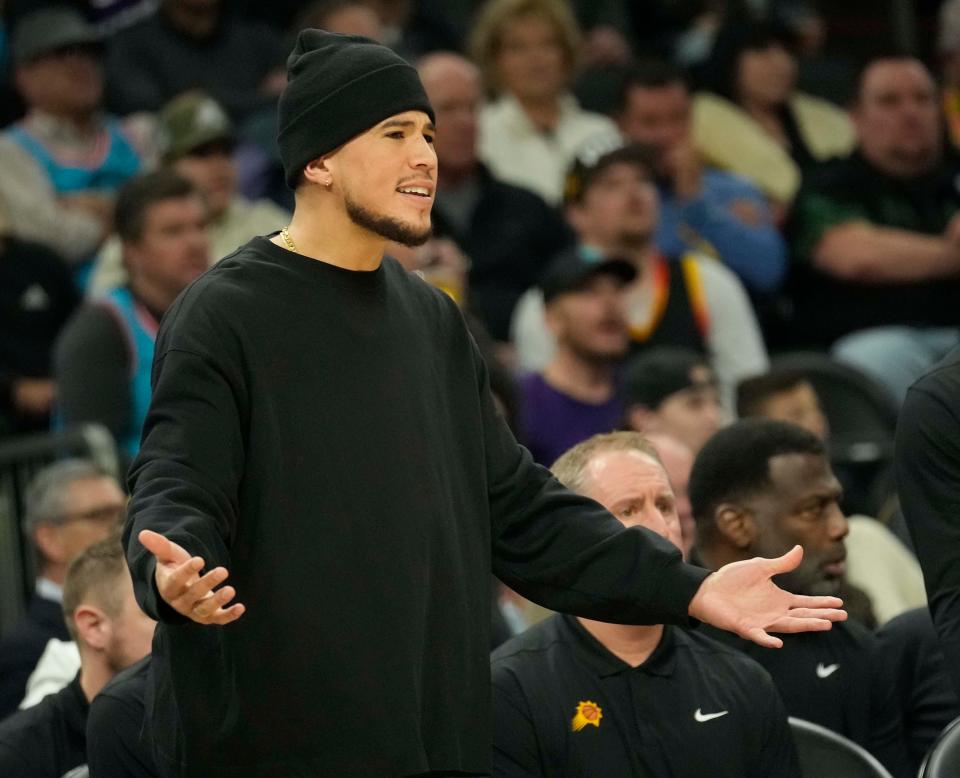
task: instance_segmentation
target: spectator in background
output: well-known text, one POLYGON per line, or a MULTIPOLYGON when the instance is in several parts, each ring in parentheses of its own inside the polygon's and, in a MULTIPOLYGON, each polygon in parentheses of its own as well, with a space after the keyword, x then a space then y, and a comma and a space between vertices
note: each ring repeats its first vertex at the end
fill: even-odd
POLYGON ((320 0, 310 4, 300 13, 295 24, 297 30, 310 28, 321 29, 331 32, 350 35, 359 35, 382 43, 384 34, 377 12, 364 0, 320 0))
POLYGON ((782 34, 771 26, 734 20, 720 32, 705 70, 710 91, 696 95, 693 108, 693 130, 696 146, 708 164, 745 176, 758 186, 782 215, 799 188, 802 175, 818 161, 849 152, 854 142, 853 129, 846 114, 831 103, 796 91, 796 62, 782 34))
MULTIPOLYGON (((613 624, 558 614, 507 642, 492 654, 494 725, 493 775, 499 778, 531 776, 637 775, 799 777, 800 771, 784 707, 769 674, 747 657, 695 632, 661 624, 641 626, 613 624)), ((590 438, 565 453, 552 467, 555 477, 569 489, 598 501, 627 527, 642 527, 679 548, 681 536, 674 493, 654 448, 637 433, 619 432, 590 438)))
MULTIPOLYGON (((744 290, 732 272, 718 262, 691 253, 677 258, 663 255, 653 241, 660 221, 651 155, 641 147, 600 144, 583 148, 568 177, 565 215, 583 243, 607 257, 627 258, 637 270, 637 277, 627 291, 628 318, 631 338, 637 350, 659 345, 680 346, 708 355, 724 394, 731 393, 738 380, 767 369, 767 355, 756 319, 744 290)), ((538 289, 527 293, 515 312, 514 331, 521 366, 528 370, 539 370, 552 357, 553 343, 543 321, 542 302, 538 289)))
MULTIPOLYGON (((216 101, 196 91, 174 98, 159 114, 156 128, 157 146, 161 164, 194 184, 204 201, 208 215, 209 259, 212 265, 256 235, 271 233, 288 223, 290 214, 268 200, 249 201, 236 192, 236 171, 230 155, 236 140, 233 126, 229 118, 216 101)), ((97 258, 90 282, 90 292, 99 293, 126 283, 127 275, 123 264, 120 239, 115 236, 106 242, 97 258)))
POLYGON ((495 176, 509 183, 530 189, 555 206, 562 200, 565 175, 578 149, 594 136, 618 138, 617 128, 608 117, 583 111, 567 90, 575 68, 580 37, 575 18, 563 0, 490 0, 479 13, 473 29, 471 47, 475 61, 479 64, 486 89, 493 99, 480 113, 480 157, 495 176))
POLYGON ((129 281, 82 307, 64 330, 55 348, 55 374, 58 386, 57 420, 60 427, 93 420, 104 425, 114 436, 124 456, 132 458, 139 448, 140 436, 151 395, 151 373, 156 332, 163 314, 181 291, 208 268, 209 258, 206 210, 197 187, 170 171, 159 171, 134 179, 120 191, 117 203, 116 224, 129 281))
POLYGON ((668 434, 684 444, 695 455, 709 438, 723 426, 727 419, 721 403, 716 377, 706 360, 695 352, 681 348, 659 347, 638 354, 629 361, 624 372, 625 427, 646 434, 668 434))
POLYGON ((278 33, 271 28, 229 13, 224 0, 160 0, 159 8, 153 15, 115 35, 109 42, 107 61, 108 105, 121 115, 142 111, 154 112, 179 94, 192 89, 202 89, 223 106, 235 121, 241 121, 263 110, 272 111, 286 81, 283 70, 286 49, 278 33))
MULTIPOLYGON (((915 557, 887 527, 869 515, 848 516, 847 557, 847 581, 868 594, 877 623, 882 624, 904 612, 926 604, 922 575, 915 557)), ((745 380, 738 386, 737 407, 739 418, 762 418, 789 422, 805 429, 828 446, 830 435, 829 423, 823 412, 815 389, 806 377, 798 371, 773 369, 769 373, 745 380)), ((863 489, 863 480, 856 466, 848 468, 841 462, 833 465, 834 471, 844 488, 844 505, 849 505, 848 490, 863 489)))
POLYGON ((652 432, 643 435, 655 449, 668 476, 676 501, 676 506, 681 532, 681 549, 685 560, 689 560, 691 551, 695 543, 695 524, 689 498, 689 479, 694 460, 694 455, 690 448, 674 436, 663 432, 652 432))
POLYGON ((940 6, 937 42, 937 50, 939 57, 942 92, 941 102, 946 124, 947 139, 955 147, 960 146, 960 2, 956 0, 947 0, 940 6))
MULTIPOLYGON (((114 478, 106 474, 92 462, 74 459, 61 461, 42 470, 31 483, 26 494, 26 508, 23 531, 34 551, 37 572, 36 589, 30 600, 25 619, 0 640, 0 720, 14 711, 23 698, 27 680, 51 638, 67 641, 68 635, 61 606, 65 576, 69 563, 88 546, 106 537, 119 527, 125 504, 124 495, 114 478)), ((18 774, 0 770, 3 775, 18 774)))
POLYGON ((27 105, 27 116, 0 135, 0 197, 6 202, 12 235, 50 247, 73 265, 82 265, 90 259, 112 228, 113 199, 117 188, 139 170, 139 159, 115 121, 102 115, 103 80, 100 42, 92 28, 74 11, 60 7, 40 10, 23 17, 13 32, 14 79, 27 105))
POLYGON ((20 712, 0 724, 0 774, 22 778, 47 778, 71 775, 73 769, 86 764, 86 725, 90 703, 115 674, 138 661, 150 652, 155 623, 141 611, 134 598, 132 584, 118 536, 113 535, 88 547, 71 564, 64 583, 63 616, 80 652, 81 668, 73 682, 33 707, 20 712))
MULTIPOLYGON (((793 424, 769 420, 740 421, 717 433, 698 454, 690 479, 690 496, 697 527, 699 559, 709 569, 755 556, 770 556, 800 544, 805 554, 799 568, 778 578, 780 585, 795 593, 824 594, 841 592, 845 571, 847 522, 838 504, 842 489, 832 472, 821 440, 793 424)), ((781 651, 755 652, 739 639, 728 640, 722 633, 706 627, 707 634, 747 652, 770 672, 791 715, 820 724, 851 739, 868 749, 896 776, 912 775, 907 767, 901 715, 892 679, 885 675, 876 638, 861 624, 851 619, 820 635, 786 636, 781 651)))
POLYGON ((435 111, 438 130, 434 143, 439 165, 439 184, 432 216, 436 231, 453 236, 471 260, 469 279, 471 293, 470 306, 485 323, 496 340, 502 342, 509 340, 509 323, 516 304, 521 295, 536 282, 549 260, 574 239, 563 219, 538 196, 526 190, 497 180, 479 160, 477 154, 477 124, 481 95, 479 75, 474 65, 456 54, 442 52, 426 56, 418 65, 422 82, 435 111))
POLYGON ((792 423, 805 429, 825 443, 829 436, 829 423, 821 408, 818 396, 812 384, 802 373, 792 370, 772 369, 767 373, 746 379, 737 386, 737 414, 739 418, 759 417, 792 423))
POLYGON ((70 273, 60 257, 41 245, 21 241, 10 234, 10 222, 0 201, 0 436, 48 429, 49 415, 55 395, 55 386, 52 376, 51 354, 56 337, 79 303, 79 298, 70 273))
POLYGON ((764 195, 745 178, 704 164, 693 142, 691 100, 687 85, 680 71, 667 63, 653 61, 636 67, 623 80, 617 113, 620 130, 629 141, 645 145, 655 150, 656 179, 660 203, 660 223, 656 235, 657 247, 668 256, 680 256, 691 249, 713 254, 735 272, 747 289, 754 293, 769 294, 778 289, 786 274, 787 260, 784 242, 774 225, 764 195))
POLYGON ((861 369, 887 387, 899 405, 910 383, 959 341, 957 302, 960 297, 960 183, 958 159, 942 152, 942 136, 935 84, 923 64, 910 57, 882 57, 868 64, 861 75, 854 113, 858 145, 852 154, 829 164, 810 179, 796 201, 792 230, 798 266, 793 290, 796 330, 814 344, 833 347, 834 356, 861 369))
POLYGON ((541 282, 547 324, 557 345, 554 356, 541 373, 531 373, 520 380, 521 412, 518 438, 530 451, 536 461, 547 466, 572 446, 595 434, 609 432, 617 428, 623 415, 623 402, 615 371, 629 349, 624 290, 637 274, 632 265, 624 260, 606 259, 582 246, 566 251, 552 263, 541 282))

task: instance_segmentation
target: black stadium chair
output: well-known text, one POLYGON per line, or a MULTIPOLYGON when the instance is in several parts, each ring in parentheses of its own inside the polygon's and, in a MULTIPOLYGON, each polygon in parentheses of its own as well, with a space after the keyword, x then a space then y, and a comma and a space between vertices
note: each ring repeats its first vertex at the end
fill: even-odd
POLYGON ((820 725, 801 719, 790 717, 789 721, 800 763, 802 778, 893 778, 877 759, 856 743, 820 725))
POLYGON ((957 718, 945 727, 937 739, 921 765, 918 778, 954 778, 960 775, 960 718, 957 718))

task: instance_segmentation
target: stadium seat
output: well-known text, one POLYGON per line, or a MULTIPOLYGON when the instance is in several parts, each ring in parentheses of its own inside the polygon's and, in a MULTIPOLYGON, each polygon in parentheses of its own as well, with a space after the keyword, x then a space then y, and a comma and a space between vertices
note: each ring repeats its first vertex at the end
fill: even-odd
POLYGON ((44 466, 58 459, 73 456, 87 457, 98 463, 107 473, 120 477, 120 468, 116 446, 108 430, 100 425, 87 424, 57 433, 42 433, 5 439, 0 445, 0 634, 19 620, 22 614, 26 597, 33 588, 34 573, 28 547, 20 529, 22 521, 26 488, 33 475, 44 466))
POLYGON ((820 725, 801 719, 790 717, 789 721, 804 778, 893 778, 877 759, 856 743, 820 725))
POLYGON ((957 718, 947 725, 934 744, 921 765, 918 778, 953 778, 960 775, 960 718, 957 718))

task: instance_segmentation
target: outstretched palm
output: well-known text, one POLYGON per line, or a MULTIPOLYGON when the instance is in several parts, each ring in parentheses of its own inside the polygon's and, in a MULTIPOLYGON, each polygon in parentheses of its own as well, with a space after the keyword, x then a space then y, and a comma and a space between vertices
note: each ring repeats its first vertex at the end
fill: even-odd
POLYGON ((781 589, 772 582, 772 577, 795 569, 802 559, 803 554, 801 546, 795 546, 790 552, 776 559, 756 558, 726 565, 706 578, 690 604, 689 615, 717 627, 733 632, 762 646, 777 648, 782 647, 782 641, 767 632, 789 633, 830 630, 832 622, 846 620, 846 612, 840 609, 843 602, 837 597, 795 595, 781 589))

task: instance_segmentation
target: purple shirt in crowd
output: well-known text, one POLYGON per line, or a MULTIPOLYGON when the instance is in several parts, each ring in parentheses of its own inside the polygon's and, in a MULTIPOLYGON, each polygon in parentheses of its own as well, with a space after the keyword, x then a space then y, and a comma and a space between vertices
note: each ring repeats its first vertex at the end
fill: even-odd
POLYGON ((521 441, 531 452, 536 462, 548 467, 562 454, 574 445, 595 434, 611 432, 619 427, 623 412, 622 398, 618 392, 604 404, 591 404, 573 398, 551 387, 540 374, 528 374, 520 380, 521 403, 519 437, 521 441))

